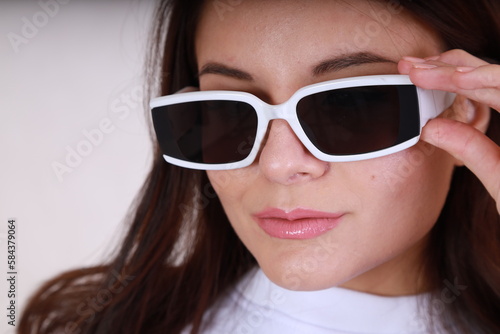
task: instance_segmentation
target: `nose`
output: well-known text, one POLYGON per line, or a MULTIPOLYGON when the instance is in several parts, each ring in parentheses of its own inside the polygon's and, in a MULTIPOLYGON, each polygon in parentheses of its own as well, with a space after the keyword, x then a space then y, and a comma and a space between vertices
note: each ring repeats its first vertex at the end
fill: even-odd
POLYGON ((329 163, 320 160, 315 157, 305 148, 286 121, 278 119, 271 122, 267 139, 260 154, 259 161, 259 167, 264 176, 271 181, 286 185, 304 182, 318 178, 325 174, 329 168, 329 163))

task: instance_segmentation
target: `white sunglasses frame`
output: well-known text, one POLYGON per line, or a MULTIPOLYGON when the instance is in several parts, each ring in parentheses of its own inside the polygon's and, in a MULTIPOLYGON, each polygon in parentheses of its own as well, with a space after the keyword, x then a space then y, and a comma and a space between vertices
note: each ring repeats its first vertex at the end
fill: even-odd
POLYGON ((419 135, 397 145, 384 149, 362 154, 337 156, 325 154, 315 147, 306 135, 299 122, 296 111, 297 104, 303 97, 320 92, 337 89, 366 86, 393 85, 414 85, 407 75, 374 75, 368 76, 352 77, 328 81, 306 86, 298 90, 284 103, 277 105, 270 105, 250 93, 235 91, 196 91, 184 92, 194 88, 189 87, 175 94, 155 98, 150 101, 150 106, 152 113, 154 108, 186 102, 190 102, 206 100, 224 100, 244 102, 252 106, 257 114, 258 122, 254 146, 246 158, 240 161, 220 164, 211 164, 191 162, 163 155, 164 159, 170 163, 182 167, 200 170, 228 170, 246 167, 253 163, 257 156, 271 120, 280 119, 287 121, 297 137, 313 156, 320 160, 328 162, 344 162, 357 161, 376 158, 399 152, 416 144, 419 140, 422 129, 429 120, 434 118, 450 107, 457 95, 449 92, 434 90, 428 90, 416 87, 420 118, 420 128, 419 135))

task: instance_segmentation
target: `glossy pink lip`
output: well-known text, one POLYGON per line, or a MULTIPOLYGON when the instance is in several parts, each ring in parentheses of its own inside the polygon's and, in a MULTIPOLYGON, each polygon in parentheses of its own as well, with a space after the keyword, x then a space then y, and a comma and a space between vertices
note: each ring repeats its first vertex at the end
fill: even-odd
POLYGON ((259 225, 269 236, 284 239, 310 239, 318 236, 334 228, 339 224, 345 213, 332 213, 303 209, 299 208, 290 212, 286 212, 280 209, 274 208, 270 208, 253 215, 259 225))

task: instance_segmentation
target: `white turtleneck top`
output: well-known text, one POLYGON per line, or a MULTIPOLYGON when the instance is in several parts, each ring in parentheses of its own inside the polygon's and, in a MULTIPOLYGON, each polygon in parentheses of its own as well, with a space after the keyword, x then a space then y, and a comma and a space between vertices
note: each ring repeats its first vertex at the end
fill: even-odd
MULTIPOLYGON (((420 296, 383 297, 337 287, 318 291, 291 291, 280 287, 271 282, 259 268, 248 273, 232 292, 218 303, 213 311, 207 313, 204 319, 203 334, 315 334, 426 334, 430 332, 427 327, 429 316, 426 312, 431 304, 425 295, 420 296)), ((445 333, 441 329, 434 333, 445 333)), ((188 329, 183 333, 190 333, 188 329)))

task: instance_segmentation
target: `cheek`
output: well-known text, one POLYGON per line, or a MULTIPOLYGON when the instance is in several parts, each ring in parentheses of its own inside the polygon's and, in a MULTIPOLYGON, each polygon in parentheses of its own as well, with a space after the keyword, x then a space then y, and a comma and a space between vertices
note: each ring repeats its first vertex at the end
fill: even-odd
POLYGON ((227 215, 230 219, 238 213, 242 214, 247 192, 252 191, 252 186, 258 178, 255 167, 251 166, 246 168, 224 171, 207 171, 207 175, 221 202, 227 215))
POLYGON ((382 191, 389 195, 391 194, 401 200, 408 199, 413 199, 417 200, 415 204, 418 204, 418 199, 422 196, 426 196, 442 195, 443 191, 447 193, 449 183, 453 169, 453 160, 449 155, 433 146, 423 142, 420 143, 409 149, 393 155, 388 156, 379 160, 374 160, 374 165, 370 167, 375 171, 371 176, 373 183, 382 191))
POLYGON ((243 194, 248 187, 252 184, 251 182, 257 178, 255 168, 249 167, 232 170, 222 171, 207 171, 207 175, 211 183, 220 198, 237 198, 243 194))
MULTIPOLYGON (((433 225, 437 219, 444 204, 449 188, 451 178, 454 167, 452 158, 446 153, 428 144, 422 142, 417 145, 405 151, 389 156, 360 164, 358 173, 366 175, 363 184, 357 184, 360 194, 364 199, 361 214, 372 215, 379 218, 379 223, 387 222, 394 231, 413 237, 408 231, 416 233, 414 238, 427 232, 433 225)), ((374 230, 368 229, 375 233, 377 226, 373 226, 374 230)))
POLYGON ((258 169, 251 166, 245 168, 226 171, 207 171, 208 177, 218 196, 230 223, 238 236, 251 253, 255 254, 256 248, 253 244, 260 232, 250 216, 250 212, 255 209, 256 197, 255 193, 260 193, 260 189, 257 185, 259 178, 256 171, 258 169))

